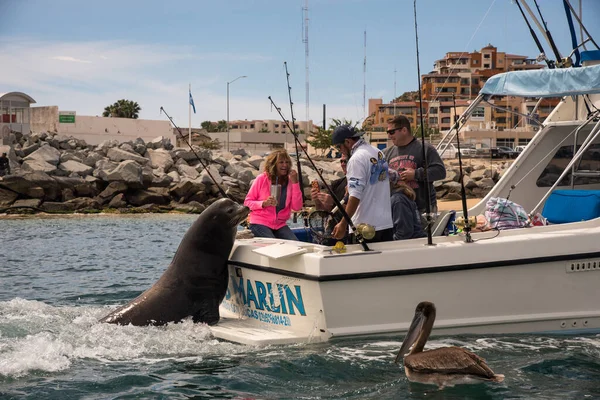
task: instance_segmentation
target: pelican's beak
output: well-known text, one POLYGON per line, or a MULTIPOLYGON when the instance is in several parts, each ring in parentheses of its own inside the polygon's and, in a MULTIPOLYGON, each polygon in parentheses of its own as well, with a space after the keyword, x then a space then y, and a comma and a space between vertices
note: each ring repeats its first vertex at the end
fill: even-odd
POLYGON ((421 332, 424 323, 426 319, 421 311, 416 311, 411 324, 408 331, 395 360, 395 364, 405 357, 404 356, 419 336, 421 332))

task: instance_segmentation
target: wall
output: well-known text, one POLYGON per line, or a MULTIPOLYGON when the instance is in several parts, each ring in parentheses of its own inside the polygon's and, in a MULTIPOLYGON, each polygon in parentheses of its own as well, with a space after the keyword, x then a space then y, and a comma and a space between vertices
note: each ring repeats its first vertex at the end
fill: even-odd
POLYGON ((76 115, 74 123, 58 123, 58 107, 53 106, 49 107, 31 107, 31 128, 33 132, 55 132, 62 135, 72 136, 76 138, 85 140, 87 144, 97 145, 106 140, 117 140, 121 142, 132 141, 139 137, 147 142, 161 136, 169 138, 172 144, 176 143, 171 124, 167 121, 101 117, 76 115))
POLYGON ((49 106, 47 107, 31 107, 30 110, 31 132, 58 132, 58 106, 49 106))

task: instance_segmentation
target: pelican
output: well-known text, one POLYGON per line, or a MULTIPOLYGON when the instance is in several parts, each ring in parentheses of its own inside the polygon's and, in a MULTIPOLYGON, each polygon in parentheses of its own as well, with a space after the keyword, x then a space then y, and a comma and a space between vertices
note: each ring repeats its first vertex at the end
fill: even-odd
POLYGON ((430 302, 422 302, 417 305, 413 320, 396 358, 396 364, 403 356, 403 361, 406 375, 410 382, 437 384, 440 388, 458 383, 467 383, 474 379, 500 382, 504 380, 504 375, 496 374, 492 371, 481 357, 463 348, 453 346, 424 351, 423 350, 432 330, 436 315, 436 309, 434 304, 430 302), (409 354, 405 356, 406 352, 416 342, 409 354))

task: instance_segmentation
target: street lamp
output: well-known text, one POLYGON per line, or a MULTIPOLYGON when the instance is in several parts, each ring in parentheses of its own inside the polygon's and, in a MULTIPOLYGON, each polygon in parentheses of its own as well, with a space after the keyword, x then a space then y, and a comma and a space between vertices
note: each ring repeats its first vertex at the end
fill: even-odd
POLYGON ((231 150, 230 149, 230 139, 229 114, 229 85, 237 80, 242 78, 246 78, 248 76, 239 76, 231 81, 227 82, 227 151, 231 150))

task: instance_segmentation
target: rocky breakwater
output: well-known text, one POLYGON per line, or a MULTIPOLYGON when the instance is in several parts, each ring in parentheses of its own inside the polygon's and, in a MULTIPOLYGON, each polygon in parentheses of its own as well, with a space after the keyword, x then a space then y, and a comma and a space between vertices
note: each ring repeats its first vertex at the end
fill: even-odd
MULTIPOLYGON (((463 162, 463 180, 467 198, 483 198, 490 191, 513 161, 495 161, 491 164, 490 160, 478 159, 468 159, 463 162)), ((434 182, 437 198, 450 201, 461 199, 460 170, 457 160, 445 160, 446 174, 446 179, 434 182)))
MULTIPOLYGON (((141 139, 129 142, 106 141, 97 146, 92 146, 72 137, 63 137, 48 133, 15 136, 13 146, 0 146, 2 151, 8 152, 11 166, 11 174, 0 179, 0 212, 13 213, 45 212, 50 213, 73 213, 118 212, 122 213, 179 211, 198 214, 222 195, 210 177, 208 171, 234 200, 243 202, 252 180, 262 172, 264 157, 251 155, 243 149, 232 152, 211 151, 194 145, 193 150, 173 147, 169 140, 161 137, 146 143, 141 139)), ((317 166, 329 182, 342 175, 338 163, 316 161, 317 166)), ((307 198, 310 191, 310 181, 317 178, 317 174, 305 160, 303 164, 303 179, 307 198)))

